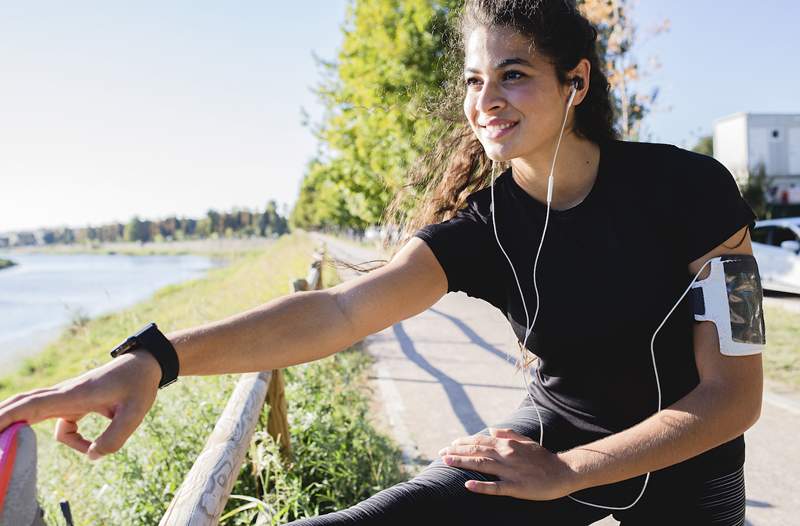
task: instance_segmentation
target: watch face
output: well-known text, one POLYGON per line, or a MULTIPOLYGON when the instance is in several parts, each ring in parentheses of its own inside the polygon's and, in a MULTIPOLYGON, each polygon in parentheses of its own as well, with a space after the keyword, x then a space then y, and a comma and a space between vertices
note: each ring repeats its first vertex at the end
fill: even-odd
POLYGON ((130 337, 121 344, 111 352, 112 357, 115 357, 125 353, 132 349, 135 345, 137 341, 134 337, 130 337))

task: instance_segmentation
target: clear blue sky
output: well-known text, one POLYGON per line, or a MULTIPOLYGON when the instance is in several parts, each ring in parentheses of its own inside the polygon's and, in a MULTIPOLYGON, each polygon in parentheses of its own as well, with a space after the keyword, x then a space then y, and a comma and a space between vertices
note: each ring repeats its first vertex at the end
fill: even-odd
MULTIPOLYGON (((171 214, 201 216, 209 208, 262 207, 270 197, 290 207, 296 198, 304 166, 317 147, 309 130, 301 125, 301 107, 318 119, 321 112, 310 89, 319 79, 311 52, 328 59, 335 57, 347 0, 263 1, 252 0, 214 1, 69 2, 32 0, 0 3, 0 231, 58 225, 78 226, 128 220, 134 214, 153 219, 171 214)), ((661 87, 659 103, 644 125, 652 140, 690 146, 699 135, 710 132, 713 120, 737 111, 800 113, 797 31, 800 3, 794 0, 730 1, 694 0, 640 0, 635 13, 642 38, 654 23, 668 17, 672 30, 651 39, 636 52, 641 62, 656 54, 663 65, 648 81, 661 87)))

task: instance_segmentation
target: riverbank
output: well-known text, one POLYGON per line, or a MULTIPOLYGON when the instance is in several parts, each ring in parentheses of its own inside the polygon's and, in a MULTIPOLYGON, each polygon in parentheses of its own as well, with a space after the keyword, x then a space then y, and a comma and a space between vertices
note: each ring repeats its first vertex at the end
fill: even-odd
MULTIPOLYGON (((116 256, 96 254, 38 254, 18 254, 13 257, 20 265, 0 273, 0 376, 14 371, 25 357, 35 354, 67 327, 81 325, 85 320, 121 310, 146 299, 162 287, 202 277, 211 268, 220 267, 220 259, 194 255, 116 256)), ((9 257, 1 251, 0 257, 9 257)))
POLYGON ((103 243, 35 246, 25 247, 15 247, 9 252, 24 254, 36 253, 55 254, 87 254, 120 255, 198 255, 213 257, 231 258, 244 254, 266 250, 276 241, 272 238, 266 238, 256 237, 244 239, 227 239, 229 238, 142 243, 132 242, 103 243))
MULTIPOLYGON (((363 381, 368 357, 359 351, 344 351, 328 358, 287 370, 287 397, 295 463, 283 467, 274 455, 275 444, 260 431, 252 446, 258 458, 246 460, 245 466, 259 465, 256 473, 243 469, 232 492, 267 500, 283 513, 311 515, 317 510, 347 507, 400 479, 396 448, 370 426, 363 381), (267 487, 269 495, 259 492, 267 487)), ((176 383, 161 392, 145 419, 121 450, 95 463, 53 439, 54 420, 35 424, 39 448, 39 498, 50 525, 59 522, 58 502, 69 500, 76 524, 157 524, 213 428, 232 391, 238 375, 181 377, 176 383)), ((148 321, 156 321, 165 332, 222 319, 286 294, 290 281, 307 273, 315 243, 306 234, 299 233, 277 239, 268 250, 239 255, 229 266, 208 271, 207 277, 162 288, 153 297, 125 310, 96 318, 62 332, 58 339, 23 365, 15 374, 0 378, 0 401, 20 392, 51 386, 109 361, 108 350, 148 321)), ((80 420, 80 432, 90 441, 108 426, 108 419, 91 413, 80 420)), ((251 524, 238 521, 255 510, 246 510, 220 524, 251 524)), ((226 511, 231 511, 242 503, 232 498, 226 511)), ((333 272, 326 273, 325 285, 332 285, 333 272)), ((266 429, 267 407, 261 415, 266 429)), ((268 352, 270 342, 264 342, 264 351, 268 352)))
MULTIPOLYGON (((220 251, 218 255, 229 260, 228 266, 210 270, 206 278, 160 288, 150 299, 118 312, 100 316, 65 329, 36 356, 26 359, 15 374, 0 377, 0 400, 8 396, 11 391, 25 390, 44 384, 55 383, 105 362, 108 356, 108 351, 127 335, 151 319, 156 319, 164 332, 180 327, 218 319, 236 311, 249 301, 256 306, 265 294, 278 295, 278 290, 265 290, 259 285, 263 285, 267 269, 253 269, 254 262, 267 258, 266 254, 273 253, 264 249, 275 244, 274 239, 261 244, 261 251, 253 243, 238 243, 239 240, 224 240, 223 244, 209 241, 188 242, 178 250, 192 250, 195 255, 207 255, 220 251), (254 272, 254 286, 246 286, 247 275, 241 275, 245 267, 254 272)), ((276 268, 298 266, 298 275, 305 275, 307 270, 300 262, 309 258, 314 246, 307 236, 293 240, 297 253, 294 261, 287 261, 285 266, 272 261, 276 268)), ((287 273, 286 279, 280 282, 284 287, 290 277, 287 273)), ((74 254, 82 253, 75 249, 74 254)))

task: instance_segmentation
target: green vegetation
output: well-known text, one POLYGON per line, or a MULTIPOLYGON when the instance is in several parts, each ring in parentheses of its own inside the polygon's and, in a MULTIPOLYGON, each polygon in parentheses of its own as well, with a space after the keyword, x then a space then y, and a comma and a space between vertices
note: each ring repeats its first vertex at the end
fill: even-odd
POLYGON ((795 390, 800 390, 800 314, 782 308, 766 305, 765 310, 767 348, 764 354, 764 368, 766 377, 778 381, 795 390))
MULTIPOLYGON (((429 151, 448 126, 447 119, 461 118, 461 110, 443 102, 458 91, 454 82, 461 82, 460 57, 455 55, 449 33, 451 19, 463 4, 463 0, 352 0, 343 30, 343 44, 335 62, 320 63, 325 76, 316 92, 326 112, 322 122, 314 128, 320 143, 319 155, 308 164, 297 202, 290 216, 291 226, 348 228, 360 230, 379 223, 388 204, 405 182, 409 169, 421 153, 429 151)), ((601 62, 608 64, 608 76, 616 109, 617 126, 625 139, 639 140, 641 121, 656 99, 658 89, 653 87, 649 94, 637 93, 636 82, 643 74, 634 56, 635 28, 629 13, 630 1, 577 0, 588 19, 597 26, 601 62)), ((654 31, 665 31, 666 24, 654 31)))
POLYGON ((247 470, 242 470, 223 517, 230 514, 235 521, 228 524, 255 524, 260 510, 268 510, 274 525, 301 518, 327 513, 348 507, 406 478, 400 468, 400 452, 390 441, 372 428, 369 415, 369 396, 365 389, 365 375, 372 358, 361 352, 352 349, 320 361, 287 369, 287 395, 294 461, 285 469, 280 463, 278 446, 265 431, 266 423, 255 435, 251 449, 251 463, 256 475, 247 470), (250 508, 237 513, 236 509, 243 506, 250 508))
MULTIPOLYGON (((247 461, 233 493, 259 497, 285 518, 351 505, 399 479, 397 452, 390 442, 372 429, 366 417, 366 396, 362 381, 368 357, 357 351, 349 351, 287 371, 287 396, 296 463, 284 467, 267 455, 275 452, 271 439, 260 433, 251 444, 256 474, 247 461)), ((186 377, 162 392, 144 421, 120 451, 94 463, 53 439, 54 420, 35 424, 39 447, 39 496, 49 524, 59 524, 58 501, 69 500, 77 524, 156 525, 204 444, 235 385, 238 375, 186 377)), ((299 233, 279 238, 269 250, 242 254, 227 267, 210 271, 207 277, 161 289, 151 299, 122 312, 89 320, 77 315, 74 324, 41 353, 26 360, 16 374, 0 379, 0 400, 21 392, 56 384, 109 361, 108 350, 149 320, 157 320, 164 332, 223 318, 287 293, 290 280, 307 273, 314 245, 309 236, 299 233)), ((93 413, 81 420, 81 431, 87 439, 94 439, 109 421, 93 413)), ((240 511, 221 524, 244 524, 256 509, 240 511)), ((244 501, 231 499, 228 512, 241 505, 244 501)))
POLYGON ((404 179, 411 162, 430 145, 431 135, 440 124, 425 112, 426 101, 437 96, 446 78, 446 33, 448 12, 461 5, 462 0, 355 0, 349 7, 344 29, 344 41, 336 63, 322 64, 326 77, 316 92, 328 113, 317 133, 324 152, 309 164, 291 220, 296 226, 347 226, 359 229, 378 222, 386 206, 404 179))
POLYGON ((0 258, 0 270, 3 269, 11 267, 16 265, 16 263, 10 260, 0 258))

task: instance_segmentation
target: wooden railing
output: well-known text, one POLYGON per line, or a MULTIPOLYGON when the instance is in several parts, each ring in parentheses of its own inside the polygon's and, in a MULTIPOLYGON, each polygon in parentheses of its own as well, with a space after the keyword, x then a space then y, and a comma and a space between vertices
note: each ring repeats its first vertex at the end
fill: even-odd
MULTIPOLYGON (((291 451, 283 375, 281 370, 263 372, 242 374, 224 410, 204 447, 166 511, 159 525, 164 526, 190 525, 195 526, 216 525, 225 506, 249 448, 252 435, 258 423, 265 399, 270 407, 267 431, 281 446, 281 451, 287 458, 291 458, 291 451)), ((322 283, 322 270, 325 254, 324 248, 315 253, 307 278, 294 280, 291 284, 291 292, 321 289, 322 283)))

